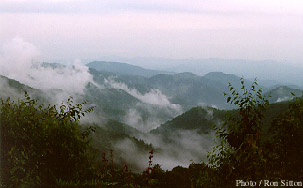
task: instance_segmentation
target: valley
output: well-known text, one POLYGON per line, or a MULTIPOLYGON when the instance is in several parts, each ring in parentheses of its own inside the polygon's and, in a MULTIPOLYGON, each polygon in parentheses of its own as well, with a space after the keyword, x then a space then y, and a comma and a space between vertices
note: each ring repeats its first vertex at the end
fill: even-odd
MULTIPOLYGON (((29 85, 23 84, 22 80, 15 80, 4 76, 0 77, 1 98, 11 97, 16 100, 24 95, 25 91, 41 103, 59 104, 70 96, 77 102, 87 101, 87 106, 95 106, 94 111, 80 121, 83 125, 96 127, 96 131, 93 135, 94 145, 101 157, 102 152, 112 149, 118 153, 117 163, 128 162, 134 171, 140 172, 145 167, 144 158, 150 149, 154 148, 156 152, 155 162, 159 164, 165 169, 171 169, 178 165, 187 166, 193 162, 207 161, 206 155, 213 145, 215 138, 213 125, 220 126, 226 118, 229 111, 236 107, 227 103, 223 93, 228 91, 228 83, 231 83, 236 90, 241 91, 240 77, 232 74, 225 74, 221 72, 213 72, 200 76, 188 72, 182 73, 167 73, 159 71, 145 69, 127 64, 106 62, 93 62, 87 64, 88 68, 67 67, 63 65, 50 63, 36 64, 37 67, 31 67, 32 71, 38 68, 41 74, 52 76, 66 77, 71 80, 67 84, 75 79, 79 79, 77 74, 86 75, 89 79, 81 82, 81 89, 67 88, 55 85, 51 87, 33 87, 27 78, 23 78, 29 85), (69 73, 73 71, 79 71, 74 75, 69 73), (133 158, 133 153, 137 154, 138 158, 133 158)), ((260 85, 271 103, 283 102, 293 99, 292 93, 301 96, 302 90, 289 88, 292 86, 279 86, 271 85, 267 87, 260 85)), ((250 86, 254 81, 244 79, 245 85, 250 86)), ((35 83, 38 77, 31 80, 35 83)), ((278 111, 284 112, 280 108, 278 111)))

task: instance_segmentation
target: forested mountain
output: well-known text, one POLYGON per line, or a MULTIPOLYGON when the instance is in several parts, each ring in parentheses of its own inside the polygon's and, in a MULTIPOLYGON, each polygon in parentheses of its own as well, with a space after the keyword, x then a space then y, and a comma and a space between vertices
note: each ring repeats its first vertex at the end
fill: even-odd
POLYGON ((157 128, 151 131, 152 134, 164 134, 162 135, 173 134, 177 131, 188 130, 196 130, 198 134, 206 134, 210 133, 213 129, 212 124, 216 123, 221 124, 223 119, 224 119, 227 114, 226 111, 219 110, 214 108, 198 106, 191 109, 173 119, 168 121, 161 125, 157 128))
MULTIPOLYGON (((136 89, 140 94, 144 95, 148 93, 153 89, 159 89, 163 95, 165 95, 170 103, 181 105, 186 111, 197 105, 213 106, 222 109, 230 109, 235 107, 226 103, 222 94, 228 91, 228 84, 231 83, 238 91, 241 89, 239 81, 240 77, 232 74, 227 74, 220 72, 212 72, 203 76, 199 76, 191 73, 167 74, 159 74, 148 78, 136 75, 129 74, 119 75, 112 73, 96 71, 95 69, 90 69, 90 71, 94 76, 94 80, 101 85, 105 84, 104 80, 112 80, 116 87, 122 88, 122 82, 124 88, 126 85, 128 89, 136 89), (116 83, 120 83, 118 87, 116 83)), ((269 81, 263 81, 264 84, 270 86, 270 88, 259 84, 258 88, 262 88, 265 92, 274 89, 271 84, 268 84, 269 81)), ((276 102, 280 96, 280 98, 285 97, 281 92, 275 100, 271 98, 270 102, 276 102)), ((250 80, 244 79, 245 85, 249 86, 253 82, 250 80)), ((272 85, 279 82, 271 81, 272 85)), ((109 83, 107 86, 111 87, 109 83)), ((99 63, 95 62, 93 63, 97 64, 99 63)), ((276 86, 280 87, 281 85, 276 86)))
POLYGON ((157 74, 171 74, 171 72, 162 71, 145 69, 141 67, 132 65, 126 63, 114 62, 99 61, 95 61, 87 64, 88 67, 93 68, 99 71, 110 72, 123 75, 136 75, 145 77, 149 77, 153 76, 157 74))
POLYGON ((9 90, 12 89, 16 90, 16 93, 20 93, 20 92, 25 90, 29 90, 33 89, 31 88, 30 87, 23 84, 15 80, 7 78, 7 77, 0 75, 0 83, 1 93, 2 97, 4 95, 8 95, 9 90))
MULTIPOLYGON (((211 76, 218 73, 211 73, 207 75, 203 76, 195 75, 191 73, 169 74, 160 74, 147 78, 139 76, 129 75, 117 75, 113 73, 100 72, 92 69, 89 71, 94 75, 94 79, 98 84, 103 85, 105 84, 106 86, 111 87, 111 85, 103 81, 111 80, 114 85, 122 90, 122 86, 131 89, 135 89, 142 95, 149 93, 153 89, 159 89, 162 94, 166 96, 170 103, 174 104, 178 104, 185 108, 185 109, 189 109, 197 105, 205 105, 214 106, 220 108, 232 108, 232 106, 226 104, 225 100, 222 96, 223 92, 226 92, 228 88, 228 79, 231 76, 220 72, 221 77, 218 81, 218 76, 211 76)), ((233 75, 232 83, 236 83, 237 78, 239 80, 240 78, 234 75, 233 75)), ((252 82, 247 81, 247 85, 252 82)), ((235 87, 239 89, 238 84, 235 87)))
POLYGON ((302 93, 303 91, 299 89, 293 89, 286 86, 281 86, 270 90, 266 92, 266 95, 271 96, 267 99, 269 99, 270 103, 275 103, 279 102, 288 101, 294 98, 293 94, 298 97, 302 96, 302 93))
MULTIPOLYGON (((205 106, 210 106, 221 109, 231 109, 236 107, 226 103, 223 93, 228 91, 228 83, 231 83, 235 89, 240 90, 239 76, 217 72, 209 73, 203 76, 199 76, 191 73, 167 74, 158 74, 148 78, 141 76, 128 74, 117 74, 112 72, 98 71, 90 67, 89 72, 93 79, 94 83, 89 83, 86 87, 85 91, 82 95, 77 94, 77 100, 88 100, 89 103, 96 106, 95 112, 99 114, 100 118, 109 119, 114 119, 129 124, 141 125, 141 130, 148 131, 155 128, 166 121, 175 117, 183 112, 200 105, 205 106)), ((40 90, 31 88, 14 80, 9 79, 2 76, 2 80, 1 84, 7 86, 0 95, 5 96, 13 96, 17 93, 21 93, 25 90, 31 90, 33 95, 40 98, 44 101, 51 100, 52 96, 65 96, 69 95, 60 89, 40 90)), ((279 87, 271 90, 263 86, 258 86, 264 90, 268 90, 266 94, 272 97, 268 99, 272 103, 283 101, 292 100, 291 92, 295 93, 297 96, 301 96, 301 91, 297 89, 291 89, 287 87, 279 87)), ((43 63, 42 67, 49 67, 53 69, 61 69, 65 66, 59 64, 43 63)), ((244 84, 248 86, 253 82, 249 80, 244 80, 244 84)), ((93 62, 92 64, 97 66, 104 63, 93 62)), ((122 69, 119 64, 113 63, 113 66, 116 66, 122 69)), ((108 61, 106 65, 112 65, 108 61)), ((123 63, 124 66, 131 66, 123 63)))
MULTIPOLYGON (((52 149, 44 150, 43 140, 53 140, 50 147, 58 147, 63 151, 67 149, 75 155, 80 155, 80 150, 68 147, 89 148, 90 156, 83 161, 89 161, 93 158, 95 163, 104 165, 101 171, 95 172, 96 167, 88 167, 88 171, 96 173, 93 177, 100 177, 100 173, 113 173, 104 171, 111 162, 113 168, 129 165, 133 172, 139 173, 147 166, 148 152, 155 153, 154 163, 162 165, 155 166, 156 172, 168 177, 173 175, 169 173, 188 173, 192 175, 185 180, 190 184, 190 178, 202 178, 195 171, 202 161, 207 162, 207 154, 211 149, 216 139, 215 133, 231 144, 238 146, 239 142, 244 142, 249 145, 251 137, 243 139, 241 131, 254 131, 237 129, 231 125, 230 129, 234 132, 222 132, 218 135, 218 131, 229 125, 240 124, 244 122, 256 120, 253 124, 260 125, 258 134, 258 148, 262 147, 262 153, 267 148, 280 146, 271 146, 273 139, 276 144, 281 137, 277 137, 287 123, 284 116, 291 108, 299 108, 301 103, 295 103, 292 93, 300 97, 303 91, 285 86, 266 91, 264 98, 260 97, 261 93, 258 89, 264 86, 257 86, 251 81, 233 75, 216 72, 201 76, 190 73, 168 74, 158 74, 148 78, 139 75, 119 74, 101 71, 90 68, 88 72, 92 79, 85 86, 84 90, 80 93, 53 88, 49 89, 36 89, 3 76, 0 77, 0 96, 3 100, 1 107, 3 115, 1 121, 2 125, 12 125, 19 130, 18 142, 26 144, 35 140, 42 144, 37 148, 32 148, 33 151, 37 149, 50 159, 55 157, 52 149), (254 117, 244 121, 241 117, 246 119, 245 113, 238 113, 242 109, 248 108, 240 104, 252 105, 255 110, 246 115, 254 117), (239 98, 243 93, 245 88, 250 88, 249 92, 256 92, 249 98, 239 98), (63 149, 55 140, 61 137, 67 138, 63 149), (194 162, 199 164, 198 166, 193 165, 189 168, 183 168, 194 162), (26 118, 30 118, 21 124, 16 121, 22 121, 26 118), (5 100, 10 96, 15 102, 5 100), (26 130, 32 135, 28 136, 22 130, 26 130), (83 100, 88 102, 79 105, 83 100), (173 168, 179 165, 184 166, 179 168, 173 168), (267 98, 271 104, 267 106, 267 98), (75 139, 69 143, 67 139, 75 139), (174 170, 165 172, 161 168, 168 170, 174 170), (69 130, 72 134, 65 135, 69 130), (237 98, 231 98, 238 93, 237 98), (24 98, 25 90, 28 94, 24 98), (271 99, 265 96, 272 95, 271 99), (223 96, 224 91, 228 96, 223 96), (74 97, 65 101, 70 96, 74 97), (41 135, 35 138, 35 134, 41 135), (55 103, 61 105, 56 107, 55 103), (255 85, 251 89, 250 85, 255 85), (47 124, 52 125, 43 127, 47 124), (38 120, 34 118, 43 118, 38 120), (91 143, 88 147, 87 143, 91 143)), ((29 155, 40 161, 36 170, 32 169, 34 174, 38 174, 37 169, 46 169, 42 162, 44 158, 34 153, 25 152, 23 160, 27 161, 29 155)), ((47 70, 51 69, 60 73, 66 71, 64 66, 42 63, 47 70)), ((75 158, 63 152, 58 156, 65 156, 66 160, 73 159, 79 166, 84 165, 75 158)), ((155 175, 154 179, 162 182, 161 186, 165 188, 163 182, 175 185, 174 181, 163 179, 155 175)), ((20 154, 7 152, 4 157, 11 157, 20 154)), ((79 180, 80 175, 68 172, 72 176, 79 180)), ((263 157, 270 160, 270 154, 266 153, 263 157)), ((254 156, 249 149, 244 151, 249 153, 249 157, 254 156)), ((215 173, 215 169, 208 167, 211 173, 215 173)), ((117 181, 106 176, 107 181, 117 181)), ((64 180, 74 181, 63 175, 64 180)), ((118 175, 124 177, 123 173, 116 171, 118 175)), ((81 181, 85 180, 90 175, 85 175, 81 181)), ((3 131, 10 130, 10 127, 5 127, 3 131)), ((22 169, 30 168, 26 164, 22 169)), ((39 178, 48 179, 47 175, 39 178)), ((241 152, 243 148, 235 148, 241 152)), ((15 139, 14 135, 6 133, 15 139)), ((81 153, 82 158, 87 154, 81 153)), ((53 168, 54 172, 60 170, 53 168)), ((17 186, 19 181, 14 181, 17 186)), ((15 172, 14 177, 19 176, 15 172)), ((141 181, 140 185, 146 184, 141 181)), ((231 161, 235 162, 229 155, 231 161)))
MULTIPOLYGON (((238 91, 241 87, 241 83, 239 83, 239 81, 240 77, 233 74, 226 74, 222 72, 211 72, 209 73, 204 75, 203 77, 211 80, 217 81, 221 83, 227 87, 230 82, 236 89, 237 87, 238 91)), ((245 79, 244 80, 246 85, 252 85, 253 82, 249 80, 245 79)))

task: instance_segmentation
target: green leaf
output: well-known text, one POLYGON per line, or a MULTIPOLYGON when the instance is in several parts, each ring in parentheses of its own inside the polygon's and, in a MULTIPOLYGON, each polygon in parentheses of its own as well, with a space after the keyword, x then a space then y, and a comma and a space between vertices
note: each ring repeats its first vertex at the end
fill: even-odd
POLYGON ((227 103, 229 103, 231 99, 231 97, 228 97, 227 99, 227 103))

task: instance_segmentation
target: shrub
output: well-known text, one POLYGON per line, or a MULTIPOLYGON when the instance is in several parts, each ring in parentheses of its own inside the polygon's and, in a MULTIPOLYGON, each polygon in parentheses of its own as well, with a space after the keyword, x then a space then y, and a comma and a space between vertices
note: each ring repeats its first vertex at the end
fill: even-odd
POLYGON ((297 98, 290 104, 289 109, 286 113, 280 115, 273 121, 271 129, 274 133, 273 140, 267 144, 267 147, 271 152, 268 153, 270 160, 271 168, 273 172, 272 175, 273 176, 285 179, 299 180, 303 180, 303 152, 302 148, 303 142, 303 98, 297 98))
POLYGON ((26 92, 25 99, 14 102, 9 99, 5 100, 1 99, 0 114, 1 138, 1 158, 2 166, 1 171, 2 187, 52 187, 56 183, 56 179, 69 180, 79 180, 87 175, 89 168, 89 156, 87 152, 90 143, 88 136, 91 129, 83 130, 79 125, 79 119, 93 109, 83 110, 83 104, 74 104, 71 97, 68 101, 60 106, 50 106, 38 105, 36 100, 31 99, 26 92))
POLYGON ((205 181, 201 183, 213 187, 217 186, 234 187, 236 179, 249 180, 257 180, 265 178, 265 167, 266 169, 264 153, 260 140, 262 132, 262 119, 265 108, 269 103, 262 94, 262 89, 256 89, 258 83, 255 81, 248 90, 245 86, 243 77, 241 80, 241 94, 229 84, 231 95, 225 94, 223 95, 228 95, 227 99, 227 103, 233 104, 238 106, 236 115, 231 115, 221 128, 216 128, 219 139, 219 144, 215 147, 213 152, 209 156, 210 165, 209 166, 216 170, 216 180, 214 181, 209 180, 209 182, 205 181))

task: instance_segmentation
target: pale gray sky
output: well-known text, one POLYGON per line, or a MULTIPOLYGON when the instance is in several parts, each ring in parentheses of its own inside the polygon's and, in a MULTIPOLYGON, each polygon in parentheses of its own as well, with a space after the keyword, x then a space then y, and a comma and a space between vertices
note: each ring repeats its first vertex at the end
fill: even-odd
POLYGON ((0 44, 6 43, 16 37, 20 38, 38 48, 43 59, 99 59, 104 56, 141 57, 189 58, 237 58, 257 60, 264 59, 270 59, 295 63, 303 63, 303 0, 297 0, 156 0, 29 0, 0 0, 0 44))

